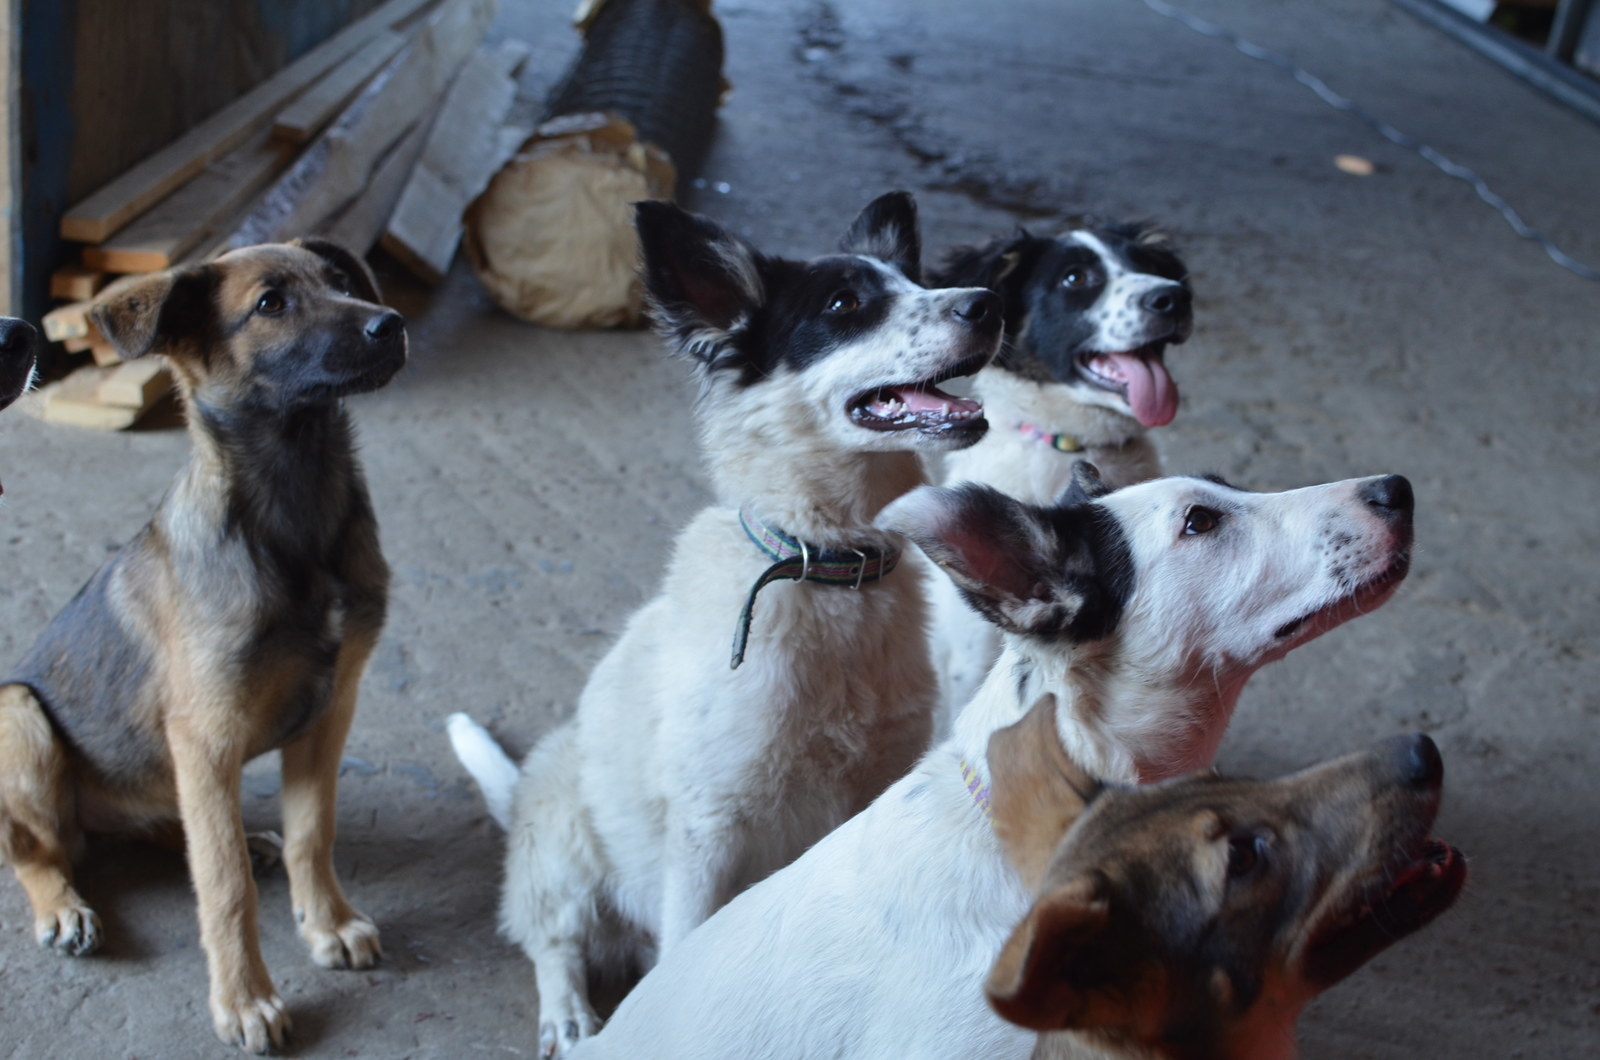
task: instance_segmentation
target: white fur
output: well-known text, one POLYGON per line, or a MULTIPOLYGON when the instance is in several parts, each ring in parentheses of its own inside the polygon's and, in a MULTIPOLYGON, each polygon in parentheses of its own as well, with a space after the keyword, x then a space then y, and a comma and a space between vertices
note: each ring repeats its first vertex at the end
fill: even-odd
MULTIPOLYGON (((931 434, 871 432, 849 421, 847 403, 864 390, 925 379, 976 355, 993 355, 999 335, 980 340, 953 321, 951 308, 974 291, 926 291, 875 260, 860 259, 883 274, 895 303, 879 328, 797 372, 784 367, 743 388, 711 371, 696 411, 718 501, 688 524, 673 548, 661 593, 633 616, 617 643, 595 668, 572 719, 543 739, 523 764, 512 800, 501 928, 535 962, 545 1054, 558 1054, 595 1028, 584 985, 588 967, 667 952, 738 892, 783 866, 902 777, 928 745, 937 691, 926 648, 924 591, 912 569, 859 588, 781 581, 764 589, 756 601, 746 660, 736 671, 728 665, 736 622, 751 585, 773 561, 749 541, 737 517, 741 504, 766 523, 823 549, 901 545, 899 536, 872 527, 884 505, 923 481, 915 449, 954 444, 931 434)), ((495 806, 505 787, 469 741, 462 758, 495 806)))
MULTIPOLYGON (((1058 641, 1007 634, 1004 654, 945 740, 867 809, 819 842, 798 861, 745 892, 675 947, 626 999, 603 1031, 574 1052, 574 1060, 686 1057, 729 1060, 1028 1057, 1037 1044, 1061 1056, 1098 1055, 1063 1034, 1041 1039, 997 1018, 985 1004, 982 984, 1002 943, 1031 903, 963 782, 959 764, 971 763, 987 781, 985 755, 991 733, 1017 721, 1045 693, 1058 697, 1057 729, 1069 754, 1093 775, 1124 783, 1172 775, 1208 763, 1248 674, 1322 630, 1348 607, 1353 588, 1385 569, 1403 543, 1359 501, 1356 480, 1274 495, 1254 495, 1195 479, 1166 479, 1131 487, 1100 499, 1127 533, 1138 578, 1122 622, 1109 638, 1073 649, 1058 641), (1225 511, 1224 535, 1182 536, 1183 513, 1197 501, 1225 511), (1273 633, 1293 617, 1332 605, 1321 621, 1284 640, 1273 633)), ((931 503, 928 491, 916 491, 884 516, 916 514, 931 503)))

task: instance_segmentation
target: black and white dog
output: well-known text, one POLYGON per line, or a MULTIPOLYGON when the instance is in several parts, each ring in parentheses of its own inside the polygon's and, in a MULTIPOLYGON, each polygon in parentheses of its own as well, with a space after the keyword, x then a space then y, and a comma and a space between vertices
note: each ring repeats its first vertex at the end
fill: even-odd
MULTIPOLYGON (((1067 486, 1076 459, 1090 459, 1110 486, 1127 485, 1162 474, 1161 462, 1145 430, 1171 422, 1180 398, 1163 360, 1166 347, 1187 340, 1194 325, 1186 267, 1157 228, 1141 225, 1085 223, 1051 239, 1022 232, 980 247, 957 248, 933 278, 937 284, 990 287, 1003 299, 1007 338, 997 359, 977 377, 974 387, 994 428, 979 444, 945 459, 945 484, 974 480, 1030 503, 1047 504, 1067 486)), ((967 702, 1000 652, 995 629, 965 608, 947 579, 934 579, 931 595, 934 610, 933 647, 947 711, 967 702)))
POLYGON ((7 407, 26 391, 32 383, 36 370, 37 331, 24 320, 0 316, 0 409, 7 407))
POLYGON ((0 410, 9 405, 27 390, 32 381, 36 366, 37 332, 32 325, 18 318, 0 317, 0 410))
POLYGON ((913 570, 894 571, 905 539, 873 524, 882 508, 924 481, 918 453, 970 446, 987 429, 980 404, 941 393, 940 381, 977 372, 994 356, 1001 336, 1000 299, 986 289, 927 290, 918 283, 920 243, 913 199, 899 192, 870 203, 845 235, 840 253, 803 262, 767 256, 711 222, 664 203, 641 203, 637 215, 646 284, 657 328, 671 350, 692 363, 702 389, 696 417, 717 499, 677 537, 661 593, 638 612, 589 680, 573 718, 543 738, 518 770, 482 728, 462 714, 451 717, 451 741, 510 837, 500 927, 536 964, 543 1055, 559 1055, 598 1026, 586 996, 586 970, 628 957, 650 963, 743 889, 785 865, 904 775, 928 746, 938 694, 926 642, 923 586, 913 570))

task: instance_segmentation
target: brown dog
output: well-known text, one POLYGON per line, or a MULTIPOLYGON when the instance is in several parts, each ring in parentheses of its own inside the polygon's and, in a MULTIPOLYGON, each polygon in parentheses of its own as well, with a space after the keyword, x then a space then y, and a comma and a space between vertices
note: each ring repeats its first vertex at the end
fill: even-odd
POLYGON ((72 886, 69 857, 83 831, 151 828, 181 821, 210 971, 210 1005, 218 1037, 261 1053, 284 1042, 290 1022, 259 954, 254 887, 240 809, 241 766, 270 749, 282 748, 284 851, 295 914, 314 960, 325 967, 370 967, 381 954, 375 927, 344 898, 332 865, 338 764, 353 715, 359 679, 384 622, 389 574, 341 397, 383 386, 407 360, 404 320, 380 304, 374 279, 361 260, 331 243, 310 240, 237 250, 210 263, 141 278, 101 294, 90 319, 126 358, 161 353, 171 361, 184 398, 194 452, 148 525, 113 557, 57 616, 0 692, 0 850, 29 894, 40 944, 77 956, 99 944, 99 920, 72 886))
POLYGON ((1006 943, 985 988, 999 1015, 1037 1031, 1073 1031, 1042 1038, 1034 1057, 1166 1060, 1285 1060, 1295 1055, 1294 1025, 1310 999, 1451 906, 1465 881, 1466 865, 1457 851, 1426 836, 1439 808, 1443 771, 1438 749, 1425 734, 1402 737, 1273 782, 1230 779, 1208 772, 1141 787, 1103 789, 1067 759, 1055 731, 1055 705, 1046 699, 1020 722, 990 738, 991 813, 1007 855, 1039 899, 1006 943))

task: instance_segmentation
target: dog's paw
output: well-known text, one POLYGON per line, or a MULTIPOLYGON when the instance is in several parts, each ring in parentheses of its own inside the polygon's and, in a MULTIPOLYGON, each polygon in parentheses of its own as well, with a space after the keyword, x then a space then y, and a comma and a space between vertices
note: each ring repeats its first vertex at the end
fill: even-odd
POLYGON ((582 1040, 596 1034, 599 1022, 586 1003, 578 997, 565 999, 565 1004, 552 1005, 549 1013, 541 1013, 540 1038, 540 1056, 546 1060, 563 1057, 582 1040))
POLYGON ((349 918, 336 926, 318 927, 303 924, 301 930, 315 963, 322 967, 334 969, 366 969, 375 966, 382 954, 378 931, 370 919, 359 913, 352 912, 349 918))
POLYGON ((100 945, 102 935, 100 922, 96 912, 84 905, 67 905, 47 914, 36 921, 36 938, 39 944, 62 955, 81 956, 91 953, 100 945))
POLYGON ((216 1034, 223 1041, 257 1054, 267 1054, 282 1048, 287 1042, 291 1029, 291 1023, 283 1000, 276 993, 261 997, 246 997, 230 1002, 212 1001, 212 1012, 216 1034))
POLYGON ((273 831, 266 830, 247 834, 246 839, 253 876, 259 878, 269 874, 281 864, 283 857, 284 841, 281 835, 273 831))

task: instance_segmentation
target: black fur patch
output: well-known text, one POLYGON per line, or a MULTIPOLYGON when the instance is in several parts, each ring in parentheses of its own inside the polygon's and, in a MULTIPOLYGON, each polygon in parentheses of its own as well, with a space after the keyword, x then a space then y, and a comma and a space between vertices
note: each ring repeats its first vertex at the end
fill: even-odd
POLYGON ((783 368, 798 370, 823 359, 882 326, 897 297, 884 274, 860 255, 876 257, 915 281, 920 251, 914 205, 905 193, 891 193, 864 209, 842 242, 848 253, 803 262, 765 255, 711 221, 662 202, 636 203, 636 223, 642 251, 644 277, 657 330, 675 351, 689 353, 712 371, 730 370, 741 387, 754 384, 783 368))
POLYGON ((969 605, 1001 628, 1017 634, 1080 642, 1104 638, 1115 629, 1134 588, 1135 576, 1129 545, 1119 522, 1102 505, 1074 503, 1045 507, 1032 506, 986 486, 970 483, 933 492, 941 496, 946 514, 937 526, 899 527, 950 575, 969 605))

